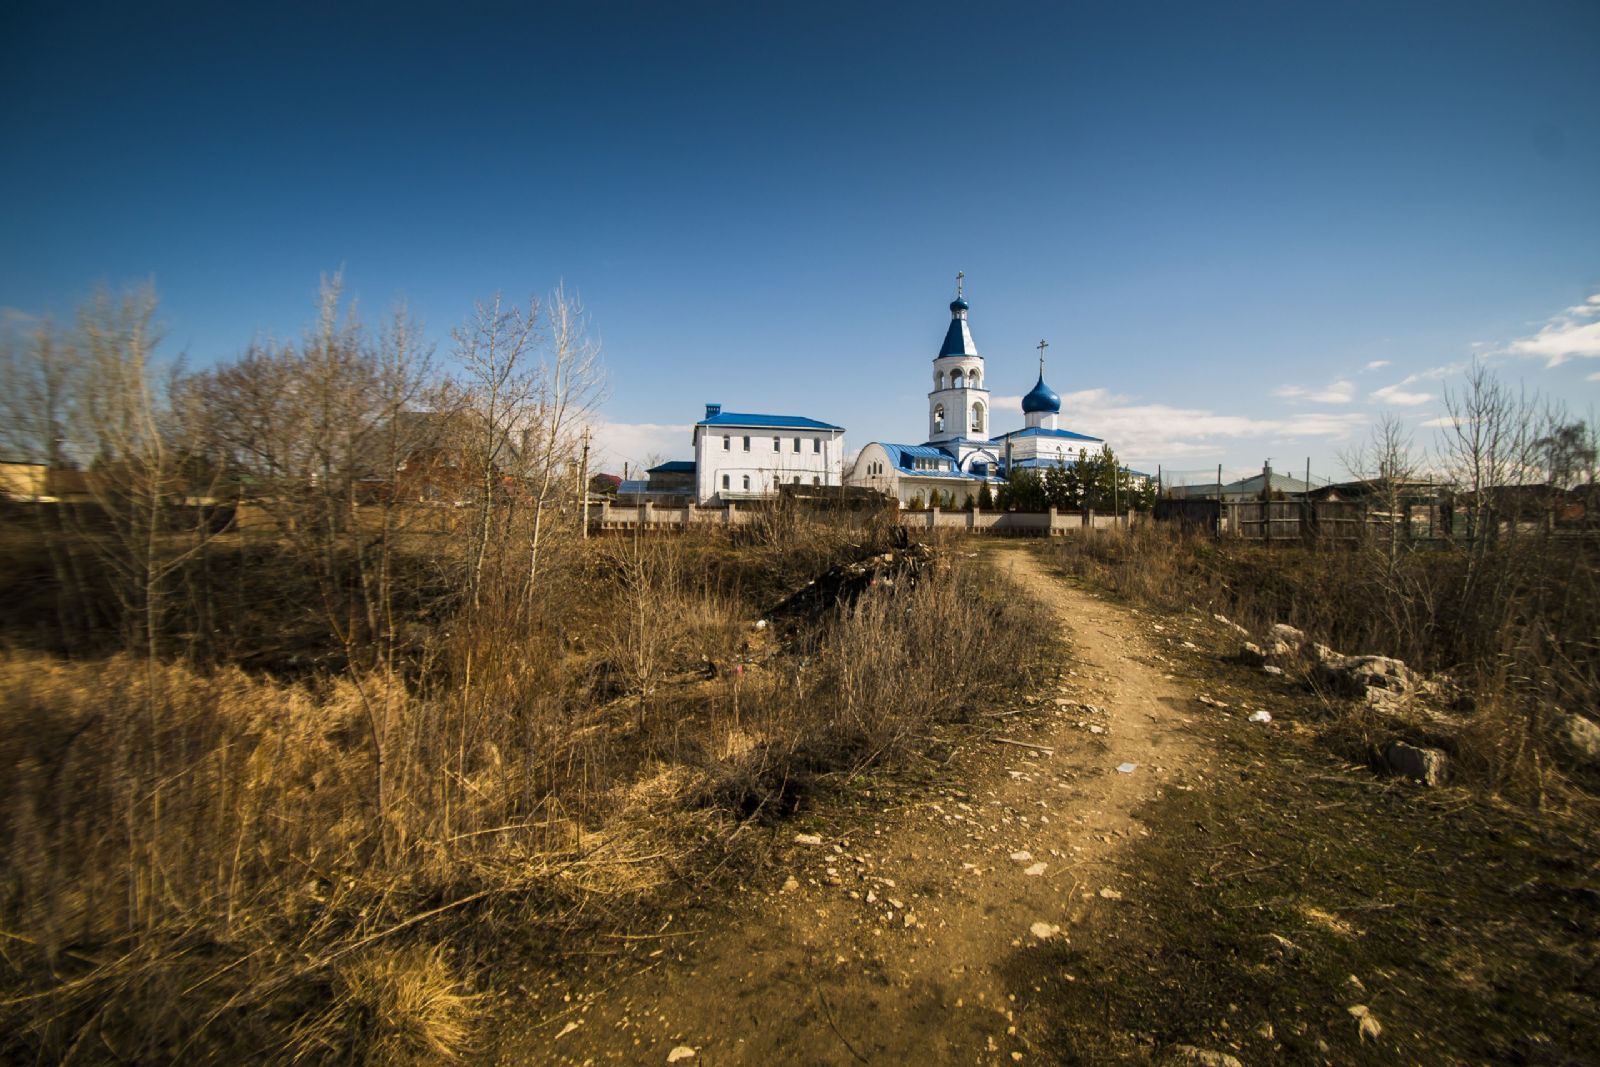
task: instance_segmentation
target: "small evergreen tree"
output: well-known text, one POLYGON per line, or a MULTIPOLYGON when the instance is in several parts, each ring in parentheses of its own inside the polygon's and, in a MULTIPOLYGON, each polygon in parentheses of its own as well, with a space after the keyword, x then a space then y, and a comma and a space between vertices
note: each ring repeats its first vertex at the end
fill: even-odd
POLYGON ((1017 511, 1028 512, 1041 512, 1046 510, 1049 506, 1043 481, 1036 471, 1024 469, 1015 471, 1009 483, 1009 498, 1011 506, 1017 511))
POLYGON ((977 496, 976 505, 979 510, 992 510, 995 506, 995 500, 987 481, 981 486, 977 496))

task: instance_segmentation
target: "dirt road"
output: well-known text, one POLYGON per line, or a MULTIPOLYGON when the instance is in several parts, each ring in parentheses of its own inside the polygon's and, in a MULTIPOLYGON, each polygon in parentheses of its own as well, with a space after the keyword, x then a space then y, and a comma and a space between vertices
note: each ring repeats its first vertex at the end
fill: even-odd
POLYGON ((499 1053, 507 1063, 691 1063, 714 1064, 984 1063, 1036 1058, 1017 1001, 1057 939, 1069 939, 1091 909, 1120 906, 1119 851, 1133 838, 1154 832, 1131 813, 1158 790, 1204 788, 1209 762, 1205 742, 1186 728, 1188 694, 1166 672, 1153 622, 1052 576, 1028 546, 994 547, 998 562, 1059 621, 1072 652, 1058 686, 1037 696, 1033 712, 992 718, 993 731, 964 745, 940 774, 947 787, 887 811, 849 836, 793 845, 787 866, 732 907, 716 929, 664 930, 653 967, 601 993, 576 991, 565 1005, 539 1005, 545 1022, 499 1053))

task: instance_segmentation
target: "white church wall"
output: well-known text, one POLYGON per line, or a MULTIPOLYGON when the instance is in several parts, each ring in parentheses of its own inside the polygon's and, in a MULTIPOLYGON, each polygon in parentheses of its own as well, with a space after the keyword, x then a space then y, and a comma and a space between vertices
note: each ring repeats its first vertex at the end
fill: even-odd
POLYGON ((900 477, 886 450, 877 442, 866 445, 857 456, 849 474, 848 484, 872 489, 895 497, 904 506, 905 500, 900 494, 899 485, 900 477))

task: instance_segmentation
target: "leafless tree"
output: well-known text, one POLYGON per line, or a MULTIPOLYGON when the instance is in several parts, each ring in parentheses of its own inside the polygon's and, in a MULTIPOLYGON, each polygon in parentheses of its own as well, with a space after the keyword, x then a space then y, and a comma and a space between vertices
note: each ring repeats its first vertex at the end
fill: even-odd
MULTIPOLYGON (((54 494, 65 471, 79 466, 71 444, 71 429, 84 373, 77 345, 50 320, 40 320, 22 334, 9 330, 0 335, 0 445, 8 459, 43 465, 27 492, 36 499, 54 494)), ((68 537, 64 511, 58 507, 36 507, 32 513, 40 539, 46 547, 57 582, 56 610, 62 641, 68 644, 93 628, 84 572, 75 541, 68 537)))
POLYGON ((526 457, 530 462, 534 513, 529 545, 529 562, 524 601, 530 601, 538 578, 545 513, 551 502, 553 485, 560 467, 572 467, 578 442, 577 431, 601 399, 603 379, 598 361, 599 345, 588 334, 588 318, 579 299, 560 286, 545 305, 550 334, 546 356, 541 362, 533 421, 524 436, 526 457))
POLYGON ((1402 418, 1391 413, 1384 413, 1372 427, 1367 439, 1341 458, 1351 476, 1370 483, 1373 498, 1386 516, 1386 553, 1391 562, 1398 556, 1402 540, 1409 531, 1408 484, 1416 480, 1419 467, 1414 454, 1413 436, 1402 418))
POLYGON ((0 337, 0 444, 15 459, 46 464, 50 469, 61 470, 72 463, 67 448, 71 410, 82 374, 75 347, 59 338, 59 331, 51 321, 37 321, 22 339, 10 330, 0 337))
POLYGON ((1496 489, 1527 482, 1537 466, 1537 440, 1544 418, 1537 396, 1530 396, 1520 388, 1512 392, 1481 360, 1475 360, 1467 371, 1464 383, 1458 388, 1446 387, 1443 394, 1448 423, 1441 432, 1439 465, 1467 499, 1467 536, 1477 557, 1499 531, 1500 519, 1496 503, 1496 489))
POLYGON ((91 459, 86 483, 102 516, 111 526, 113 536, 92 538, 108 570, 118 597, 130 647, 141 647, 151 661, 157 657, 166 580, 209 540, 210 525, 205 513, 211 489, 205 473, 189 461, 196 455, 187 426, 171 403, 172 388, 153 361, 161 337, 155 321, 157 302, 153 289, 144 286, 117 298, 102 290, 80 309, 74 340, 83 375, 73 413, 72 439, 91 459), (181 529, 190 535, 180 545, 173 536, 181 529), (175 524, 177 514, 189 519, 175 524))
POLYGON ((489 558, 497 516, 506 498, 502 483, 507 472, 519 466, 518 430, 529 420, 529 410, 539 391, 539 376, 534 360, 540 309, 537 300, 530 300, 526 309, 507 304, 498 292, 490 301, 478 303, 470 319, 453 331, 454 351, 463 371, 461 432, 463 457, 478 480, 474 501, 474 521, 467 562, 469 603, 477 611, 483 603, 485 566, 489 558))

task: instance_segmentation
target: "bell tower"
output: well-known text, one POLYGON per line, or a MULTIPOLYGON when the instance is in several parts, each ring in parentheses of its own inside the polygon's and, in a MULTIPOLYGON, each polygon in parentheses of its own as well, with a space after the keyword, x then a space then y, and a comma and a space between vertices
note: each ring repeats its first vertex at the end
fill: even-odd
POLYGON ((929 393, 929 444, 940 444, 967 439, 986 441, 990 438, 990 404, 983 358, 977 353, 968 324, 969 305, 964 298, 964 272, 957 272, 957 297, 950 303, 951 321, 933 367, 933 388, 929 393))

